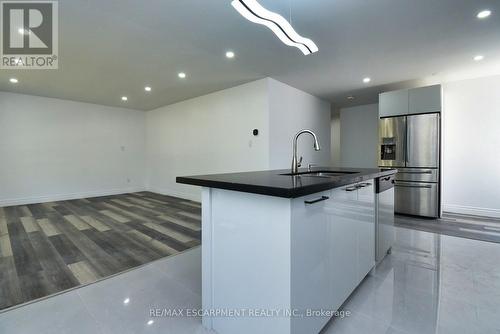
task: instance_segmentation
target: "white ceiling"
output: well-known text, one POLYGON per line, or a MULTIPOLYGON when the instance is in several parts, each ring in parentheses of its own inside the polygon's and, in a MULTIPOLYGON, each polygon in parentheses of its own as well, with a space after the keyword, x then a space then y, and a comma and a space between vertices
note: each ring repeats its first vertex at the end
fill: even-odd
POLYGON ((500 73, 500 0, 259 0, 262 5, 289 18, 291 2, 292 24, 299 34, 314 40, 320 52, 305 57, 298 49, 283 45, 270 30, 245 20, 232 7, 229 0, 147 0, 73 0, 59 2, 59 70, 0 70, 0 90, 147 110, 269 76, 310 93, 329 100, 340 106, 375 102, 379 91, 391 88, 414 85, 426 78, 441 80, 461 73, 469 76, 500 73), (484 7, 494 11, 489 19, 479 20, 474 15, 484 7), (236 52, 236 59, 228 60, 223 56, 228 48, 236 52), (471 60, 475 54, 484 54, 485 59, 479 63, 471 60), (9 77, 16 77, 21 81, 15 86, 8 82, 9 77), (189 76, 181 81, 177 75, 182 70, 189 76), (143 91, 146 83, 154 88, 150 94, 143 91), (368 85, 361 83, 366 75, 373 79, 368 85), (352 94, 357 98, 350 102, 345 98, 352 94), (128 103, 120 100, 122 95, 128 96, 128 103))

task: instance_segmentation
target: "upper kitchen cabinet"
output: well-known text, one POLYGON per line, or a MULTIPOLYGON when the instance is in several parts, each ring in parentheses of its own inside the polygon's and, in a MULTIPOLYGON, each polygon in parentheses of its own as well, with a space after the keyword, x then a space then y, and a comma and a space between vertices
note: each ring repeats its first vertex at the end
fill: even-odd
POLYGON ((386 117, 393 116, 404 115, 408 114, 409 106, 409 94, 408 90, 404 89, 405 90, 400 90, 382 93, 379 97, 379 117, 386 117))
POLYGON ((432 113, 441 111, 441 85, 434 85, 430 86, 412 89, 409 90, 409 114, 432 113))
POLYGON ((441 112, 441 85, 434 85, 432 86, 422 87, 420 88, 399 90, 395 91, 381 93, 379 96, 379 117, 401 116, 415 114, 430 113, 441 112))

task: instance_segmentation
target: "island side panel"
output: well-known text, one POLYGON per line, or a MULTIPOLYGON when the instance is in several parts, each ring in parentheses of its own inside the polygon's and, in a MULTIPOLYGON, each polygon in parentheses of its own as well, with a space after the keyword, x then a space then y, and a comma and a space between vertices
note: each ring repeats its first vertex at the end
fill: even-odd
MULTIPOLYGON (((212 204, 211 200, 212 188, 202 187, 202 262, 202 309, 207 310, 212 309, 212 302, 213 298, 212 291, 212 217, 212 204)), ((212 318, 207 316, 202 318, 202 323, 205 328, 213 328, 212 318)))
MULTIPOLYGON (((202 249, 203 277, 203 308, 217 310, 223 309, 230 310, 254 309, 261 310, 289 310, 291 305, 290 268, 290 243, 291 199, 218 189, 210 189, 204 188, 203 193, 202 249)), ((203 324, 221 334, 231 333, 290 333, 290 317, 261 317, 214 317, 210 319, 203 319, 203 324)))

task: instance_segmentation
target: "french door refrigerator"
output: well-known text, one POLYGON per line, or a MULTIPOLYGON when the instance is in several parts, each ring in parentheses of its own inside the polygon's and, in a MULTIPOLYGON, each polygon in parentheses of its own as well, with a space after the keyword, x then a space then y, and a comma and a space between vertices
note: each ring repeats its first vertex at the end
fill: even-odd
POLYGON ((440 113, 413 115, 382 118, 379 121, 379 167, 384 168, 390 167, 398 169, 395 184, 395 212, 405 214, 429 217, 438 217, 440 212, 440 196, 439 192, 440 174, 440 113))

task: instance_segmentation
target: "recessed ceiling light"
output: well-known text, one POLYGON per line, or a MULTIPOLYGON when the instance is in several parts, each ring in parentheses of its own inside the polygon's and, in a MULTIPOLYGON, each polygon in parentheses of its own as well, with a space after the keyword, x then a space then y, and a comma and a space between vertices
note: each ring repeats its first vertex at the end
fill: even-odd
POLYGON ((18 83, 19 82, 17 78, 11 78, 8 80, 12 83, 18 83))
POLYGON ((477 55, 472 59, 475 61, 480 61, 484 59, 484 56, 482 55, 477 55))
POLYGON ((121 99, 123 101, 128 101, 128 97, 126 96, 122 96, 121 99))
POLYGON ((125 305, 129 303, 130 301, 129 297, 128 299, 127 297, 125 300, 124 298, 123 304, 125 304, 125 305))
POLYGON ((150 92, 151 92, 152 88, 150 86, 146 86, 144 87, 145 91, 150 92))
POLYGON ((480 11, 477 15, 477 18, 482 19, 489 17, 491 15, 491 11, 489 10, 484 10, 480 11))
POLYGON ((182 79, 186 78, 186 73, 182 72, 181 72, 179 74, 178 72, 178 77, 182 79))
POLYGON ((354 96, 350 95, 352 96, 347 96, 347 99, 350 100, 354 100, 354 96))
POLYGON ((371 78, 369 77, 365 77, 363 80, 364 83, 369 83, 371 80, 371 78))
POLYGON ((147 323, 147 325, 152 325, 154 322, 154 320, 149 320, 147 323))
POLYGON ((227 58, 231 58, 230 59, 235 57, 235 56, 234 52, 230 51, 227 51, 225 55, 226 55, 227 58))

